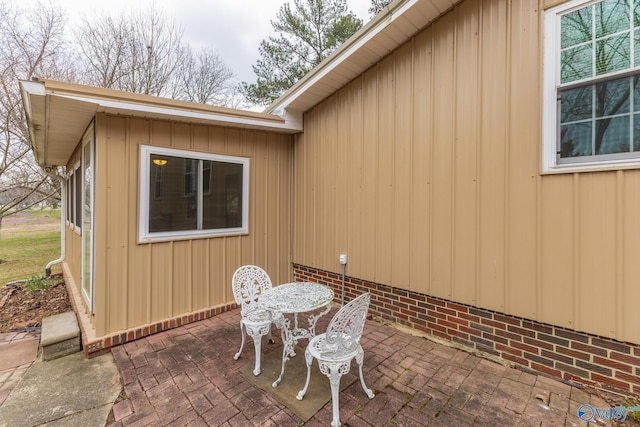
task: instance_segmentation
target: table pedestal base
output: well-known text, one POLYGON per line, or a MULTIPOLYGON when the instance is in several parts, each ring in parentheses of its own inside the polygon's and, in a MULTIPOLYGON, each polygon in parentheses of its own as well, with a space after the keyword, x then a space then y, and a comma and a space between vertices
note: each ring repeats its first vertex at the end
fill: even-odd
POLYGON ((312 339, 315 335, 315 327, 319 318, 330 312, 331 308, 329 303, 324 310, 317 314, 308 316, 308 328, 303 328, 299 327, 297 313, 294 313, 294 325, 291 329, 291 320, 283 315, 274 324, 280 329, 283 343, 283 351, 281 372, 278 378, 273 382, 272 387, 275 388, 282 380, 284 374, 286 363, 289 359, 296 356, 295 347, 299 339, 312 339))

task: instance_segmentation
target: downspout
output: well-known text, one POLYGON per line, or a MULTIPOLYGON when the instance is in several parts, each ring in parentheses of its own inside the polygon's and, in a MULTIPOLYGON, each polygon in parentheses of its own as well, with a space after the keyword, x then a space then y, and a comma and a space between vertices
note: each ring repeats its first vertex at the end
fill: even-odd
POLYGON ((45 278, 49 278, 51 274, 51 267, 56 264, 63 262, 66 256, 66 229, 65 225, 67 208, 66 205, 67 195, 65 194, 66 190, 65 181, 64 177, 56 173, 51 172, 52 168, 50 167, 45 167, 44 170, 47 175, 53 178, 57 178, 60 182, 61 196, 61 241, 60 257, 48 263, 45 268, 45 278))
POLYGON ((289 258, 291 265, 293 271, 294 249, 294 200, 295 188, 294 184, 295 172, 295 140, 296 136, 292 134, 290 141, 290 187, 289 192, 290 196, 289 217, 290 226, 289 233, 289 258))

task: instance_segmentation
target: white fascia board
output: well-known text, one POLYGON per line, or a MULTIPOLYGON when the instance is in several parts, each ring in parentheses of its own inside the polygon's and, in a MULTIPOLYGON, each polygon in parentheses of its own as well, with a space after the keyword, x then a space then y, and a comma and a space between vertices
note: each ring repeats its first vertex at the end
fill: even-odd
POLYGON ((298 123, 291 120, 286 120, 282 123, 259 119, 203 112, 153 106, 121 101, 115 101, 85 97, 81 97, 70 95, 55 95, 84 102, 92 102, 99 105, 98 112, 112 113, 116 114, 131 113, 136 116, 141 117, 164 119, 170 119, 172 118, 187 121, 203 123, 212 122, 241 127, 256 128, 273 131, 280 131, 288 133, 302 132, 301 119, 298 123))

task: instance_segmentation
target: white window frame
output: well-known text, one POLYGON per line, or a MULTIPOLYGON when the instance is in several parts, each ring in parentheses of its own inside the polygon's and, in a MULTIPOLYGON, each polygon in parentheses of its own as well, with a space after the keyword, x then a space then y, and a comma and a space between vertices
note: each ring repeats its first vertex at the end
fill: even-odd
MULTIPOLYGON (((559 108, 558 95, 560 60, 560 16, 572 10, 578 9, 596 3, 601 0, 573 0, 552 8, 546 11, 544 17, 543 98, 543 133, 542 172, 545 173, 621 169, 640 167, 640 151, 638 157, 632 158, 592 160, 582 162, 578 160, 570 163, 558 163, 557 151, 558 152, 559 131, 558 120, 559 108)), ((620 75, 628 75, 630 70, 626 70, 620 75)))
MULTIPOLYGON (((224 155, 169 148, 140 145, 140 160, 139 239, 139 243, 143 243, 201 238, 220 237, 249 234, 249 176, 250 162, 249 158, 224 155), (242 164, 243 168, 242 199, 242 226, 233 228, 186 230, 166 232, 149 232, 149 219, 150 163, 151 155, 161 155, 201 160, 242 164)), ((198 186, 195 190, 198 197, 202 198, 202 180, 198 180, 198 186)), ((202 221, 197 221, 200 229, 202 221)), ((200 166, 197 172, 201 174, 200 166)), ((201 210, 201 202, 198 209, 201 210)), ((198 212, 199 218, 202 212, 198 212)))

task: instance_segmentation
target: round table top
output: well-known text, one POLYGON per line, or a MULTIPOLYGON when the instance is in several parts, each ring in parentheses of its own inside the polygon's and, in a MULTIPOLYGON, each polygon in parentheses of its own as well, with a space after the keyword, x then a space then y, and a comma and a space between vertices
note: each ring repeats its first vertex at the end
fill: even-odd
POLYGON ((309 282, 293 282, 280 285, 272 288, 264 292, 259 299, 259 304, 268 310, 275 311, 282 313, 298 313, 310 311, 327 305, 334 299, 334 293, 332 289, 326 286, 317 283, 309 282))

